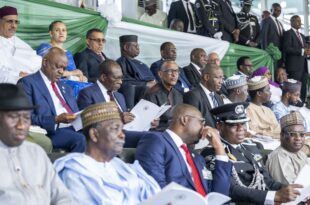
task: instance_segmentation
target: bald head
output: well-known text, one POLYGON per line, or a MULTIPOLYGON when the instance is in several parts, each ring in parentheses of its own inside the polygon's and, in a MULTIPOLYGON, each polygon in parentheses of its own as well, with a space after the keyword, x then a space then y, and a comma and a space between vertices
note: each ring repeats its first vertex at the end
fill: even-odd
POLYGON ((57 47, 53 47, 49 49, 47 53, 43 58, 42 63, 42 67, 41 69, 42 71, 51 82, 56 82, 62 77, 63 73, 67 66, 68 60, 65 51, 57 47))
POLYGON ((201 116, 201 114, 199 110, 195 107, 191 105, 187 104, 179 104, 172 108, 170 115, 171 114, 172 123, 171 124, 177 123, 177 119, 181 118, 182 116, 189 115, 197 114, 201 116))

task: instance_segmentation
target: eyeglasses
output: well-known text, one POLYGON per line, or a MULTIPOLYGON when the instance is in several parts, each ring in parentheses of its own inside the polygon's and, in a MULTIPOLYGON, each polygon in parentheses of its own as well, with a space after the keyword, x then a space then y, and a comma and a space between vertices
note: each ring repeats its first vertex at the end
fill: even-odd
POLYGON ((10 20, 2 19, 4 22, 11 25, 16 24, 16 25, 20 24, 20 21, 16 20, 10 20))
POLYGON ((304 138, 305 134, 305 132, 287 132, 287 134, 291 137, 297 138, 299 136, 302 138, 304 138))
POLYGON ((100 38, 96 39, 90 38, 88 39, 96 42, 99 43, 103 42, 101 43, 104 43, 106 42, 106 39, 98 39, 100 38))
POLYGON ((164 72, 170 75, 173 74, 179 74, 180 72, 180 70, 174 70, 169 69, 165 70, 162 70, 162 72, 164 72))
POLYGON ((190 115, 185 115, 185 117, 188 117, 196 119, 199 121, 200 121, 200 123, 204 125, 206 120, 203 118, 198 117, 190 115))

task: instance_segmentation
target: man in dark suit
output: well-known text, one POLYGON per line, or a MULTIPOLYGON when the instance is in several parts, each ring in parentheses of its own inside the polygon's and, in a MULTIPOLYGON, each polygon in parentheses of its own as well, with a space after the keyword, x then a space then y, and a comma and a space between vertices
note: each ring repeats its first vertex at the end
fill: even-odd
POLYGON ((285 55, 286 70, 289 77, 299 81, 302 83, 301 94, 301 100, 305 102, 307 91, 308 67, 307 62, 307 58, 310 54, 310 49, 304 47, 306 43, 304 34, 299 33, 299 29, 301 28, 301 20, 299 16, 295 15, 290 18, 292 28, 284 33, 283 42, 283 51, 285 55))
POLYGON ((168 129, 164 133, 153 132, 140 139, 136 153, 136 157, 143 168, 149 174, 157 181, 162 188, 171 182, 175 182, 195 191, 204 196, 208 193, 213 192, 219 192, 223 194, 228 195, 230 184, 229 180, 232 166, 231 162, 229 162, 216 130, 209 127, 204 127, 204 119, 199 111, 194 107, 186 104, 182 104, 175 107, 172 111, 171 123, 168 129), (211 145, 215 146, 217 158, 213 171, 205 169, 205 160, 200 155, 195 154, 188 150, 187 145, 192 145, 198 142, 200 138, 207 138, 211 145))
POLYGON ((192 3, 188 0, 180 0, 171 3, 170 8, 168 15, 168 25, 170 25, 171 21, 174 19, 179 19, 183 21, 184 25, 184 32, 192 33, 196 33, 197 31, 196 29, 197 17, 195 13, 195 8, 193 3, 192 3))
POLYGON ((106 60, 107 58, 103 52, 102 52, 104 45, 105 41, 104 34, 100 29, 94 28, 87 31, 86 38, 87 48, 80 53, 75 54, 75 61, 77 68, 79 68, 88 79, 89 82, 91 82, 95 83, 97 79, 99 76, 99 67, 100 63, 106 60))
MULTIPOLYGON (((158 72, 160 78, 160 82, 159 82, 154 86, 145 94, 144 99, 145 99, 159 106, 165 104, 173 106, 183 103, 183 96, 179 91, 175 89, 179 75, 179 68, 175 61, 169 60, 165 60, 162 64, 159 71, 158 72)), ((160 117, 159 126, 155 128, 155 130, 159 131, 163 131, 168 128, 169 122, 169 117, 170 110, 168 110, 160 117)))
MULTIPOLYGON (((150 68, 151 71, 155 77, 157 82, 161 82, 161 79, 158 74, 159 71, 162 63, 166 60, 168 60, 175 61, 177 56, 176 49, 175 45, 173 43, 169 42, 165 42, 161 45, 160 50, 160 52, 162 57, 163 58, 153 63, 150 68)), ((179 76, 175 88, 183 94, 184 93, 188 91, 191 87, 191 85, 186 76, 183 69, 179 67, 179 76)))
POLYGON ((37 125, 45 129, 48 133, 47 135, 51 138, 54 148, 60 148, 70 152, 84 152, 86 144, 85 137, 84 135, 74 130, 70 123, 76 119, 76 117, 74 113, 79 111, 73 92, 67 85, 60 81, 60 80, 67 65, 68 60, 65 53, 62 49, 53 46, 44 57, 42 61, 42 67, 40 71, 20 79, 18 83, 22 85, 31 104, 39 106, 32 112, 31 118, 32 124, 37 125))
MULTIPOLYGON (((279 204, 295 200, 299 193, 296 189, 302 186, 294 184, 286 186, 273 180, 265 168, 263 162, 261 152, 252 141, 245 143, 244 141, 246 133, 246 123, 250 120, 246 115, 245 110, 249 103, 242 102, 236 103, 223 105, 211 110, 211 113, 217 117, 217 128, 220 133, 224 147, 226 153, 234 167, 232 171, 230 193, 229 195, 234 203, 238 205, 245 205, 279 204)), ((217 158, 214 158, 214 148, 207 147, 201 153, 207 160, 207 167, 211 166, 212 167, 217 158)))
POLYGON ((187 78, 192 85, 195 86, 199 85, 201 78, 201 70, 205 67, 207 63, 208 57, 204 49, 200 48, 196 48, 192 50, 190 56, 191 63, 187 66, 183 68, 184 71, 187 78))
POLYGON ((138 41, 138 36, 134 35, 124 35, 119 37, 120 43, 121 53, 121 57, 116 60, 122 68, 123 78, 123 84, 119 90, 125 97, 128 108, 133 108, 136 103, 141 99, 144 94, 146 89, 152 87, 156 82, 154 76, 147 65, 140 61, 134 58, 139 55, 140 51, 138 41))
POLYGON ((106 102, 114 101, 117 105, 122 114, 122 119, 125 124, 130 122, 134 119, 134 115, 128 112, 127 113, 127 108, 124 96, 116 91, 122 86, 122 80, 123 76, 122 71, 118 63, 112 60, 106 60, 100 64, 99 69, 99 78, 96 83, 80 91, 77 101, 80 110, 84 109, 90 105, 99 103, 106 102))
POLYGON ((185 94, 183 99, 184 103, 186 103, 195 106, 202 114, 206 121, 206 124, 212 127, 215 127, 215 118, 211 115, 209 110, 220 105, 224 103, 222 97, 215 92, 219 92, 222 86, 223 82, 223 77, 224 77, 222 69, 218 65, 214 64, 207 64, 205 68, 201 72, 202 74, 201 79, 201 83, 195 88, 191 91, 185 94))
POLYGON ((271 10, 272 14, 270 16, 263 19, 261 25, 261 47, 262 49, 266 49, 270 43, 274 43, 274 46, 278 47, 281 52, 282 48, 282 44, 281 46, 284 29, 284 28, 282 24, 278 19, 281 13, 281 8, 280 4, 276 3, 274 3, 271 10))
POLYGON ((219 5, 223 23, 223 28, 224 26, 222 40, 227 40, 225 41, 237 43, 239 40, 239 35, 240 31, 238 27, 237 17, 232 7, 231 1, 229 0, 218 0, 219 5))

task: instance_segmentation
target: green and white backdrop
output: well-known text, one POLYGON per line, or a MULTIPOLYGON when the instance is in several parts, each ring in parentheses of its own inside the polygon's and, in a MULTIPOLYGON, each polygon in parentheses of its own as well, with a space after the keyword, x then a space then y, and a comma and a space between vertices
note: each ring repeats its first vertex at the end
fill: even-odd
POLYGON ((5 0, 0 2, 0 7, 6 5, 15 7, 18 9, 20 24, 18 28, 17 35, 35 48, 41 43, 49 41, 48 26, 53 20, 63 20, 67 26, 68 35, 65 47, 74 53, 78 52, 86 47, 85 40, 86 31, 92 28, 98 28, 105 31, 107 41, 104 52, 110 59, 116 59, 120 56, 119 41, 119 36, 127 34, 134 34, 139 36, 140 54, 137 58, 149 65, 160 58, 160 45, 164 42, 169 41, 175 43, 177 50, 177 62, 182 67, 190 63, 190 53, 193 48, 204 48, 207 53, 212 52, 217 52, 221 59, 221 65, 226 75, 229 76, 236 72, 236 62, 239 57, 246 55, 251 57, 254 67, 266 66, 273 70, 273 61, 270 55, 263 50, 246 47, 196 35, 188 34, 169 30, 128 18, 122 18, 122 21, 115 23, 110 23, 97 12, 45 0, 5 0))

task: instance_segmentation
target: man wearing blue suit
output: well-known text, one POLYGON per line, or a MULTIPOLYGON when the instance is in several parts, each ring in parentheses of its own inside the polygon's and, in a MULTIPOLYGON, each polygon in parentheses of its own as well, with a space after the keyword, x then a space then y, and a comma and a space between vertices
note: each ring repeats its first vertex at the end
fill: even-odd
POLYGON ((134 119, 134 115, 129 112, 127 112, 127 108, 124 96, 120 93, 116 91, 121 87, 122 83, 123 76, 121 68, 118 63, 112 60, 106 60, 100 64, 99 69, 99 77, 96 83, 80 91, 77 101, 79 109, 81 110, 93 104, 105 102, 115 101, 118 107, 122 114, 122 119, 124 123, 129 123, 134 119))
POLYGON ((172 111, 171 123, 168 129, 162 133, 154 132, 147 135, 140 140, 137 148, 136 157, 147 173, 154 177, 162 188, 171 182, 175 182, 199 193, 205 195, 210 192, 217 192, 228 195, 230 186, 230 176, 232 167, 232 163, 228 161, 228 158, 225 153, 224 148, 220 140, 218 133, 215 129, 208 127, 204 127, 204 119, 198 109, 190 105, 182 104, 175 107, 172 111), (198 142, 200 138, 207 138, 216 151, 216 159, 214 168, 211 170, 207 170, 205 161, 203 157, 188 150, 187 145, 192 145, 198 142))
POLYGON ((31 118, 32 124, 37 125, 47 130, 48 134, 52 141, 54 148, 60 148, 70 152, 84 152, 86 147, 86 143, 84 135, 74 130, 70 123, 76 119, 75 112, 79 111, 79 110, 74 97, 73 92, 68 86, 60 81, 60 80, 67 65, 68 60, 64 51, 56 47, 52 47, 43 58, 41 70, 35 73, 20 79, 18 83, 22 85, 31 104, 39 106, 32 112, 31 118))
MULTIPOLYGON (((155 62, 151 65, 150 69, 153 74, 154 75, 157 82, 161 82, 161 80, 158 74, 158 72, 163 62, 166 60, 176 61, 177 54, 176 53, 176 48, 174 44, 170 42, 165 42, 161 45, 160 50, 160 51, 162 59, 159 60, 155 62)), ((176 89, 183 94, 184 93, 190 90, 191 86, 191 84, 187 78, 183 68, 179 67, 179 76, 176 86, 175 84, 175 89, 176 89)))

